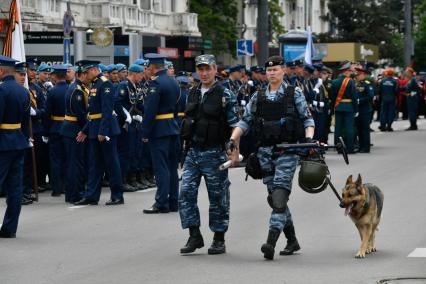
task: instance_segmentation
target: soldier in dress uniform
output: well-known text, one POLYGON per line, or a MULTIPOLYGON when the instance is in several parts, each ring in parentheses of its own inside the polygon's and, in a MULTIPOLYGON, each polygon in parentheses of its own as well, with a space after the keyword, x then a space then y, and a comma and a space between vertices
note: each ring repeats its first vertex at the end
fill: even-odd
POLYGON ((81 200, 75 203, 77 205, 97 205, 101 194, 102 178, 105 171, 108 175, 111 192, 110 200, 106 202, 106 205, 115 205, 124 204, 122 183, 120 167, 117 150, 117 137, 120 133, 119 126, 114 111, 114 104, 113 85, 107 78, 103 76, 98 67, 99 61, 90 61, 82 64, 87 74, 87 78, 92 84, 90 92, 88 110, 88 121, 76 138, 79 141, 83 141, 88 137, 89 151, 89 170, 87 187, 87 191, 81 200))
POLYGON ((44 119, 46 129, 48 129, 49 149, 50 171, 50 181, 52 188, 52 196, 56 197, 60 196, 65 189, 65 151, 62 137, 60 134, 61 129, 65 116, 65 100, 68 87, 66 80, 67 67, 63 65, 53 65, 51 68, 51 72, 50 76, 55 86, 48 91, 46 102, 45 115, 44 119))
POLYGON ((147 188, 147 186, 136 181, 136 172, 138 169, 138 147, 141 142, 142 144, 141 138, 138 134, 138 130, 139 126, 142 121, 143 109, 143 104, 141 90, 139 84, 142 78, 144 70, 142 66, 133 63, 128 70, 128 77, 118 85, 116 93, 116 109, 118 117, 118 120, 122 130, 117 143, 123 182, 123 190, 130 192, 147 188))
POLYGON ((361 67, 356 67, 357 76, 356 79, 356 87, 358 94, 358 98, 359 102, 358 109, 359 114, 356 119, 356 123, 357 131, 359 139, 359 153, 369 153, 371 140, 370 135, 370 125, 373 106, 374 89, 371 82, 366 79, 367 70, 361 67))
MULTIPOLYGON (((33 189, 32 182, 32 160, 31 149, 27 149, 25 152, 24 161, 24 172, 23 191, 23 195, 21 204, 24 205, 33 204, 33 198, 31 194, 33 189)), ((26 78, 26 74, 27 62, 20 62, 15 64, 15 79, 17 83, 24 87, 25 87, 26 78)))
POLYGON ((45 114, 45 103, 46 99, 42 88, 37 84, 36 75, 36 71, 38 67, 38 59, 27 60, 27 69, 28 83, 30 92, 31 112, 31 117, 34 145, 35 149, 37 172, 37 180, 39 188, 39 192, 46 190, 49 186, 46 182, 46 177, 49 172, 49 159, 46 159, 49 149, 47 143, 43 142, 43 136, 47 136, 47 133, 43 123, 43 118, 45 114))
POLYGON ((30 107, 30 101, 27 90, 16 82, 14 77, 15 59, 0 55, 0 154, 0 188, 3 190, 7 197, 6 203, 7 205, 4 218, 0 230, 0 238, 15 238, 21 209, 23 170, 25 150, 30 147, 28 132, 28 127, 30 107))
POLYGON ((350 78, 352 73, 351 69, 352 63, 347 61, 342 63, 339 69, 341 73, 336 79, 332 81, 332 87, 331 85, 330 95, 335 115, 335 139, 334 143, 338 144, 338 137, 343 136, 348 152, 353 155, 354 151, 353 143, 354 139, 354 120, 358 112, 358 99, 354 80, 350 78), (344 129, 345 135, 342 134, 344 129))
POLYGON ((125 81, 128 75, 128 70, 126 65, 121 63, 117 63, 119 64, 116 64, 118 75, 118 81, 120 82, 125 81))
POLYGON ((144 107, 145 113, 141 128, 143 141, 150 141, 150 147, 157 187, 155 202, 151 208, 142 210, 144 213, 149 214, 177 212, 178 208, 178 176, 177 171, 178 163, 178 159, 176 151, 179 128, 178 124, 175 118, 177 115, 177 104, 179 97, 179 87, 176 81, 167 75, 167 71, 165 68, 165 57, 154 53, 144 55, 149 61, 148 71, 154 75, 149 82, 148 87, 148 94, 146 98, 144 107))
POLYGON ((63 137, 66 157, 66 185, 65 202, 74 203, 78 201, 83 197, 85 190, 85 179, 86 175, 85 166, 85 148, 86 146, 84 141, 77 141, 77 137, 87 122, 88 101, 90 91, 88 86, 89 82, 84 65, 91 61, 84 60, 76 62, 77 74, 77 79, 71 84, 66 93, 66 109, 64 121, 60 132, 63 137))

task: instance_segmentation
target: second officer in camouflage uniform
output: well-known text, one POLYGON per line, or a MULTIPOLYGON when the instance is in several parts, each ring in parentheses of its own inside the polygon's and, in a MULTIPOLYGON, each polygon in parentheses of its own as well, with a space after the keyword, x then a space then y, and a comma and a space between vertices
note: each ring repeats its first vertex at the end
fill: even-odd
POLYGON ((308 107, 305 97, 300 88, 290 86, 283 82, 284 74, 284 63, 281 56, 271 56, 265 64, 269 85, 264 89, 255 93, 247 105, 243 117, 234 129, 230 141, 233 145, 230 155, 231 159, 235 163, 239 154, 238 147, 241 135, 251 129, 258 140, 259 147, 257 155, 263 178, 263 183, 267 186, 268 196, 268 202, 272 209, 269 225, 269 234, 266 242, 261 249, 266 259, 274 259, 275 245, 282 230, 289 241, 287 246, 280 254, 286 255, 291 254, 300 248, 297 241, 290 211, 287 205, 292 188, 292 181, 299 159, 297 153, 287 149, 283 154, 276 155, 275 145, 281 143, 294 143, 300 140, 312 141, 314 133, 314 121, 308 107))
POLYGON ((202 84, 193 88, 188 96, 184 119, 182 125, 182 137, 186 145, 184 149, 188 151, 184 164, 179 200, 179 210, 183 229, 189 228, 190 237, 186 245, 181 249, 181 253, 190 253, 205 245, 199 229, 200 225, 200 216, 197 201, 198 190, 202 175, 206 183, 210 203, 209 214, 209 225, 214 234, 213 243, 208 250, 208 254, 220 254, 225 253, 224 235, 228 229, 229 219, 230 196, 229 189, 230 183, 227 170, 222 171, 218 169, 220 165, 228 160, 225 150, 225 143, 229 138, 231 127, 238 122, 237 113, 237 101, 235 95, 227 89, 214 80, 217 69, 214 55, 201 55, 196 58, 196 68, 202 84))

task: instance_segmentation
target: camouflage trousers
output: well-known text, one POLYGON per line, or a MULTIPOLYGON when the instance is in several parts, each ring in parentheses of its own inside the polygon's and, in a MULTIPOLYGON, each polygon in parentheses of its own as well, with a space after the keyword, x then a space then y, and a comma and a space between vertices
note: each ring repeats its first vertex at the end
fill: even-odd
POLYGON ((200 215, 197 203, 198 191, 201 179, 203 176, 207 187, 209 201, 210 205, 209 210, 209 227, 214 232, 227 232, 229 221, 230 195, 229 190, 230 182, 228 178, 228 170, 220 171, 218 166, 228 160, 225 152, 220 148, 212 148, 205 151, 195 148, 191 148, 188 153, 185 159, 179 197, 179 210, 182 228, 196 227, 200 227, 200 215))
MULTIPOLYGON (((266 173, 263 179, 263 183, 267 186, 267 190, 269 194, 278 188, 283 188, 291 192, 293 177, 299 160, 299 156, 295 154, 284 154, 273 158, 272 147, 261 147, 258 151, 257 156, 259 160, 262 170, 266 173)), ((287 226, 292 224, 292 218, 288 205, 286 211, 282 213, 277 213, 272 211, 269 223, 269 228, 281 231, 287 226)))

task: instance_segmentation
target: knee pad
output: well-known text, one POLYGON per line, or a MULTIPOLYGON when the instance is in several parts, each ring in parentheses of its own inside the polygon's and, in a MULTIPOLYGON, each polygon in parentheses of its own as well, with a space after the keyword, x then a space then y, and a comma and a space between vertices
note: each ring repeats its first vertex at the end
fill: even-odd
POLYGON ((276 214, 277 213, 283 213, 286 211, 287 207, 287 203, 289 199, 289 194, 291 193, 287 190, 283 188, 276 188, 273 192, 268 195, 267 200, 270 206, 276 214))

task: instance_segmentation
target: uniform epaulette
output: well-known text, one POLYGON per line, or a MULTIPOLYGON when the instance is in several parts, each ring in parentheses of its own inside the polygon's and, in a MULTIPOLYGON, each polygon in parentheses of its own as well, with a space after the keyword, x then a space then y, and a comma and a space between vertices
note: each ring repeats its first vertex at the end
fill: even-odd
POLYGON ((106 76, 101 76, 100 79, 104 82, 108 81, 108 78, 104 77, 106 76))
POLYGON ((83 91, 83 90, 80 85, 76 85, 76 89, 82 91, 83 91))
POLYGON ((157 76, 151 76, 151 80, 153 81, 157 79, 159 77, 157 76))

